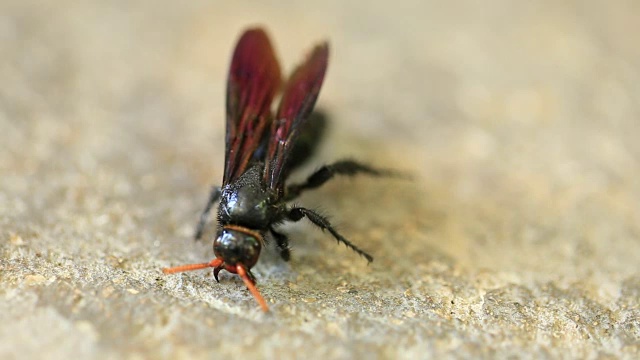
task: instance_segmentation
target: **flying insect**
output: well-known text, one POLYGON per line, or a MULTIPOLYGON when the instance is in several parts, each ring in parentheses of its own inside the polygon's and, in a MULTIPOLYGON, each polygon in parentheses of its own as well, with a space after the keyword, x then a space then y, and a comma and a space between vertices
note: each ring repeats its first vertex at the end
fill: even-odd
POLYGON ((266 238, 273 237, 283 260, 288 261, 290 257, 289 238, 273 227, 288 221, 295 222, 305 218, 318 227, 329 232, 335 239, 371 262, 374 258, 342 236, 323 215, 309 208, 287 205, 289 201, 296 199, 302 192, 319 187, 336 175, 368 174, 374 176, 394 175, 392 171, 376 169, 356 161, 346 160, 323 166, 299 184, 286 184, 292 169, 307 158, 310 152, 301 138, 317 127, 311 115, 323 82, 328 65, 329 47, 325 41, 314 47, 304 62, 295 69, 287 81, 283 85, 280 68, 269 39, 264 30, 254 27, 244 32, 237 43, 231 62, 226 91, 226 139, 225 164, 222 186, 213 188, 198 223, 195 238, 200 239, 213 206, 218 202, 217 229, 213 247, 216 258, 207 263, 192 264, 163 269, 164 274, 209 268, 213 268, 216 281, 221 270, 238 274, 264 311, 268 311, 268 305, 256 287, 251 269, 257 262, 266 238), (275 115, 271 110, 273 100, 281 89, 283 93, 275 115))

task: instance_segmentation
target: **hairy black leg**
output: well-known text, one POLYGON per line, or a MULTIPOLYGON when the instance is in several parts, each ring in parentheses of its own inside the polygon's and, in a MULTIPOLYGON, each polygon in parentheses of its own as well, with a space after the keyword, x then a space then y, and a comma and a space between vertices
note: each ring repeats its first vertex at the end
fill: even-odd
POLYGON ((309 176, 305 182, 300 184, 294 184, 287 186, 285 194, 284 201, 289 201, 296 198, 305 190, 319 187, 332 178, 337 175, 353 176, 359 174, 364 174, 372 176, 401 176, 400 174, 393 171, 381 169, 377 169, 361 163, 351 160, 343 160, 332 164, 323 166, 309 176))
POLYGON ((274 236, 277 245, 280 250, 280 254, 283 260, 285 261, 289 261, 290 259, 290 250, 288 244, 288 238, 287 236, 276 231, 272 228, 270 228, 270 233, 274 236))
POLYGON ((202 236, 205 226, 211 210, 213 206, 220 197, 221 195, 221 188, 217 186, 213 186, 205 208, 201 214, 196 228, 195 237, 194 235, 195 240, 199 240, 202 236))
POLYGON ((360 249, 337 232, 326 218, 319 214, 309 209, 298 207, 289 208, 288 218, 293 221, 298 221, 304 217, 310 220, 314 224, 322 229, 330 232, 338 242, 341 242, 360 255, 366 258, 368 262, 372 262, 373 258, 371 255, 360 249))

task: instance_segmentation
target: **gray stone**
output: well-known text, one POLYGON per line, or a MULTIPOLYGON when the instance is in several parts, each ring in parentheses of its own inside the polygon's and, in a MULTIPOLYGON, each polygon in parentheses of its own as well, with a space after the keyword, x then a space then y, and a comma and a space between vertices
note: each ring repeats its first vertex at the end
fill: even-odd
POLYGON ((57 3, 4 0, 0 10, 0 359, 206 358, 638 358, 640 349, 640 140, 640 53, 635 34, 640 33, 637 2, 478 1, 428 2, 236 2, 174 1, 57 3), (292 262, 282 263, 273 247, 266 249, 254 271, 272 312, 263 314, 238 277, 223 273, 218 284, 209 271, 164 276, 162 267, 212 260, 212 225, 203 243, 190 239, 210 186, 220 182, 223 168, 225 80, 232 47, 243 28, 258 22, 267 26, 284 69, 288 73, 315 41, 327 38, 331 44, 330 66, 318 105, 331 115, 331 129, 317 156, 293 178, 298 180, 323 163, 347 157, 412 173, 412 180, 356 178, 335 180, 297 202, 330 215, 344 235, 376 257, 371 265, 306 222, 282 226, 293 242, 292 262))

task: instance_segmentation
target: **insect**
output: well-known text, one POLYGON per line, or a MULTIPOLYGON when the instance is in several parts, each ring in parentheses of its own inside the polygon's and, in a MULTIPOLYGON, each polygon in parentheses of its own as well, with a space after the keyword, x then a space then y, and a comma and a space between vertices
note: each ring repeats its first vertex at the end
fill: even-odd
POLYGON ((282 84, 280 68, 267 35, 261 28, 253 28, 244 32, 237 43, 230 66, 226 94, 226 140, 225 165, 222 186, 213 188, 197 225, 196 239, 200 238, 212 208, 218 200, 218 226, 213 248, 216 258, 207 263, 192 264, 162 269, 165 274, 209 268, 213 268, 216 281, 221 270, 238 274, 264 311, 268 311, 268 306, 255 285, 255 278, 250 270, 257 262, 262 248, 268 236, 274 239, 282 258, 287 262, 290 257, 288 237, 273 227, 287 221, 296 222, 305 218, 318 227, 329 232, 335 239, 371 262, 373 258, 337 232, 328 219, 311 209, 286 204, 307 190, 317 188, 336 175, 368 174, 374 176, 394 175, 391 171, 376 169, 355 161, 345 160, 321 167, 303 183, 287 185, 286 181, 292 169, 309 155, 301 140, 305 134, 313 138, 313 120, 308 121, 318 96, 327 68, 329 52, 328 44, 324 42, 314 47, 304 62, 295 69, 286 83, 282 84), (279 106, 274 115, 271 110, 272 101, 282 87, 282 95, 279 106))

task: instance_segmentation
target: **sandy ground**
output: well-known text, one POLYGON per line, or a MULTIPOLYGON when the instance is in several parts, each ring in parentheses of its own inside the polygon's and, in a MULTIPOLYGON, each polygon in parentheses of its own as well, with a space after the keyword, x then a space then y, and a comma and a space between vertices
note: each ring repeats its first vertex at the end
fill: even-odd
POLYGON ((40 2, 4 0, 0 8, 0 359, 278 358, 568 358, 638 358, 640 350, 640 140, 640 62, 638 2, 552 1, 402 1, 210 2, 200 1, 40 2), (301 198, 298 203, 328 213, 346 237, 375 256, 371 265, 306 222, 281 226, 293 243, 292 262, 282 262, 273 248, 266 249, 254 271, 272 312, 263 314, 238 277, 224 274, 218 285, 209 271, 166 276, 160 268, 212 259, 213 222, 203 243, 191 241, 194 225, 211 186, 220 182, 224 164, 224 89, 231 50, 244 27, 260 23, 269 30, 283 68, 288 73, 314 43, 327 38, 331 44, 330 66, 318 105, 330 115, 331 128, 316 157, 292 178, 299 180, 322 164, 348 157, 413 173, 413 180, 340 178, 301 198))

